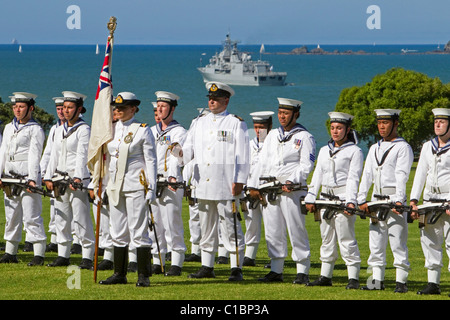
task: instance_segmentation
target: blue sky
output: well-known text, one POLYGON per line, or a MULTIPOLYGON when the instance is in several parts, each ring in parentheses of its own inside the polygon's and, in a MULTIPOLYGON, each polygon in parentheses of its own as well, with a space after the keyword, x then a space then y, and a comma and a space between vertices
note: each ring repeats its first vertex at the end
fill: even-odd
POLYGON ((0 0, 0 44, 10 44, 13 38, 24 44, 89 44, 102 43, 107 35, 106 23, 111 15, 117 16, 116 44, 219 44, 227 32, 231 33, 233 39, 239 39, 242 44, 391 44, 446 44, 450 39, 450 25, 448 18, 450 7, 450 0, 248 0, 111 0, 107 1, 91 0, 0 0), (367 20, 374 16, 366 11, 372 4, 379 7, 379 29, 368 29, 367 20), (66 22, 74 17, 66 8, 75 4, 80 10, 79 20, 80 29, 69 29, 66 22))

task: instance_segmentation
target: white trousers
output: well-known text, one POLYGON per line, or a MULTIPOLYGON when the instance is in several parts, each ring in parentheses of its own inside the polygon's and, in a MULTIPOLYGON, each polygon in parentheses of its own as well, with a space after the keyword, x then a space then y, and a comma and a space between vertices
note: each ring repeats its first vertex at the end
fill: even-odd
POLYGON ((407 241, 408 235, 407 214, 398 215, 390 211, 385 221, 378 221, 376 224, 370 223, 369 232, 369 243, 370 253, 368 261, 368 265, 373 269, 373 280, 384 281, 384 276, 386 263, 387 245, 389 241, 391 250, 393 254, 394 260, 393 264, 397 271, 396 281, 403 283, 406 283, 408 274, 410 269, 410 265, 408 255, 407 241))
MULTIPOLYGON (((179 189, 175 192, 165 188, 160 197, 156 199, 155 204, 152 204, 152 209, 161 253, 166 253, 170 251, 172 256, 171 258, 172 264, 177 266, 182 267, 184 260, 184 255, 186 250, 186 246, 184 240, 184 228, 182 218, 182 208, 183 190, 179 189)), ((152 250, 154 263, 164 265, 166 261, 159 261, 159 256, 157 251, 156 240, 153 231, 150 235, 153 245, 152 250)))
POLYGON ((331 219, 327 220, 323 218, 323 214, 324 210, 321 210, 321 214, 322 218, 320 224, 320 229, 322 241, 320 249, 320 258, 322 262, 322 266, 321 275, 331 279, 335 262, 338 258, 338 246, 341 255, 348 269, 348 277, 351 279, 359 279, 359 273, 361 260, 358 246, 355 234, 355 226, 356 215, 349 216, 341 212, 334 215, 331 219))
POLYGON ((117 206, 110 205, 110 216, 111 234, 114 246, 119 247, 123 247, 127 246, 131 249, 142 247, 151 247, 151 241, 149 235, 148 206, 143 189, 138 191, 121 192, 117 206))
MULTIPOLYGON (((440 273, 443 266, 443 244, 444 242, 448 258, 450 255, 450 217, 445 213, 443 213, 435 224, 428 224, 423 228, 421 230, 421 242, 422 248, 425 258, 425 266, 428 270, 428 282, 439 284, 440 282, 440 273)), ((448 269, 450 272, 450 263, 448 269)))
POLYGON ((246 226, 245 239, 246 248, 245 251, 245 256, 252 259, 256 259, 257 250, 260 242, 261 236, 262 214, 262 206, 258 205, 255 209, 248 208, 248 213, 244 214, 245 226, 246 226))
POLYGON ((56 239, 58 246, 58 255, 65 258, 70 258, 70 249, 73 238, 72 233, 74 232, 79 241, 79 243, 82 247, 82 258, 93 260, 95 248, 95 238, 94 229, 91 216, 91 211, 90 207, 89 196, 86 191, 78 190, 74 191, 67 187, 65 194, 55 200, 55 219, 56 239))
POLYGON ((190 235, 191 249, 191 253, 194 254, 200 255, 199 242, 200 244, 201 236, 200 219, 199 215, 198 206, 198 202, 196 202, 192 205, 193 206, 189 205, 189 227, 190 235))
POLYGON ((309 274, 310 262, 310 248, 308 236, 305 224, 305 215, 301 213, 301 209, 300 196, 303 191, 297 191, 293 192, 280 194, 274 202, 268 202, 267 207, 263 209, 263 217, 265 229, 265 234, 268 250, 268 254, 271 259, 271 270, 277 273, 282 273, 284 261, 288 255, 287 240, 288 234, 290 239, 292 248, 292 258, 297 265, 297 273, 309 274))
POLYGON ((6 252, 13 255, 17 254, 18 245, 22 238, 22 232, 24 228, 26 231, 28 241, 34 244, 43 243, 44 245, 39 246, 39 250, 37 250, 38 246, 34 249, 34 255, 45 256, 45 247, 46 237, 42 214, 42 196, 38 194, 30 193, 22 191, 19 196, 13 196, 9 198, 5 195, 4 199, 5 209, 5 215, 6 219, 4 239, 11 244, 6 246, 12 252, 6 252))
MULTIPOLYGON (((217 252, 219 243, 219 228, 221 238, 225 249, 230 253, 230 264, 231 268, 237 267, 242 268, 245 247, 244 236, 241 225, 238 219, 236 218, 237 241, 238 247, 238 258, 236 252, 235 227, 231 200, 205 200, 199 199, 198 207, 200 218, 200 223, 202 235, 200 243, 202 258, 202 265, 209 267, 214 267, 215 252, 217 252), (239 266, 236 262, 239 257, 239 266)), ((236 199, 236 207, 239 208, 239 201, 236 199)))

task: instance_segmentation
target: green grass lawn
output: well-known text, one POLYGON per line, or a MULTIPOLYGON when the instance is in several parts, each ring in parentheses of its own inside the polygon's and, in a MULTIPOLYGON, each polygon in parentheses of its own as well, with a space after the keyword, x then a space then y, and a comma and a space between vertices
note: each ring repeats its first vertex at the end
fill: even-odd
MULTIPOLYGON (((442 270, 441 288, 442 294, 438 296, 420 296, 415 293, 427 283, 427 272, 424 266, 424 258, 420 244, 418 223, 409 224, 409 238, 408 242, 410 263, 412 267, 408 283, 409 292, 405 294, 395 294, 395 270, 392 265, 393 259, 389 247, 384 291, 371 292, 359 290, 346 290, 347 274, 344 262, 340 258, 336 263, 332 287, 310 287, 292 284, 296 273, 295 265, 290 258, 286 259, 283 283, 270 284, 260 283, 257 279, 270 271, 263 266, 269 261, 264 237, 259 247, 256 267, 244 267, 244 281, 239 283, 231 283, 227 280, 230 272, 229 265, 216 265, 215 269, 216 279, 188 279, 187 275, 198 270, 200 262, 185 262, 182 277, 166 277, 162 275, 153 275, 150 279, 152 285, 148 288, 136 288, 135 283, 138 276, 134 273, 128 274, 128 285, 103 286, 94 282, 93 271, 79 270, 80 288, 70 288, 73 283, 71 279, 76 275, 67 268, 31 267, 26 266, 33 254, 23 252, 21 246, 18 254, 19 264, 0 264, 0 300, 177 300, 329 300, 448 300, 450 291, 450 274, 447 269, 449 259, 444 253, 444 266, 442 270)), ((320 274, 319 250, 321 243, 318 222, 315 222, 312 213, 306 216, 311 250, 311 262, 310 279, 315 280, 320 274)), ((358 219, 356 225, 357 238, 362 260, 360 278, 361 286, 365 284, 370 275, 367 271, 367 259, 369 255, 368 238, 369 220, 358 219)), ((5 221, 3 199, 0 199, 0 244, 4 246, 3 234, 5 221)), ((188 207, 185 201, 183 212, 186 244, 190 253, 188 223, 188 207)), ((49 205, 48 198, 44 198, 44 220, 47 228, 49 219, 49 205)), ((111 275, 113 271, 98 271, 97 281, 105 279, 111 275)), ((74 264, 79 264, 82 255, 73 255, 70 260, 74 264)), ((45 265, 56 257, 57 253, 47 253, 45 265)), ((408 191, 411 186, 411 180, 408 184, 408 191)))

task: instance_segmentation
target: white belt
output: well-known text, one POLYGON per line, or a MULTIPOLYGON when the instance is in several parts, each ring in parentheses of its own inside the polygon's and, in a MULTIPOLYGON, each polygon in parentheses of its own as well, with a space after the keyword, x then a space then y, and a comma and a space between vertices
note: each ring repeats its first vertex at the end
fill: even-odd
POLYGON ((446 185, 442 186, 427 186, 426 189, 429 193, 439 194, 448 193, 450 190, 450 185, 446 185))
POLYGON ((346 192, 346 186, 344 185, 345 186, 341 186, 333 187, 323 186, 323 192, 329 194, 334 195, 341 194, 345 194, 346 192))
POLYGON ((380 191, 381 195, 392 195, 396 193, 396 187, 382 187, 380 191))
POLYGON ((30 155, 26 154, 18 154, 16 155, 11 155, 8 157, 10 162, 21 161, 28 161, 28 156, 30 155))

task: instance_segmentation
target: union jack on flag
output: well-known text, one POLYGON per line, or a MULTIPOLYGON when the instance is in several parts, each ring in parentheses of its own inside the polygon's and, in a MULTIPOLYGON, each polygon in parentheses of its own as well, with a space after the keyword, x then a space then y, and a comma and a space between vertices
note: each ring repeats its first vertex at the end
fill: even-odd
POLYGON ((111 44, 112 40, 109 39, 107 44, 104 61, 100 77, 98 86, 95 100, 97 100, 99 96, 101 89, 102 91, 104 88, 111 87, 112 90, 112 82, 110 72, 110 66, 111 48, 112 50, 111 44))

